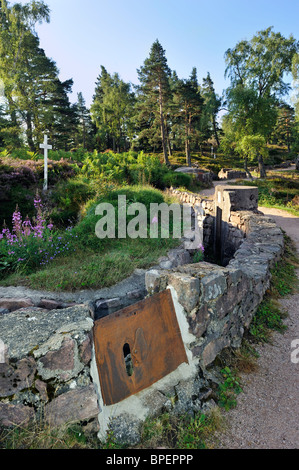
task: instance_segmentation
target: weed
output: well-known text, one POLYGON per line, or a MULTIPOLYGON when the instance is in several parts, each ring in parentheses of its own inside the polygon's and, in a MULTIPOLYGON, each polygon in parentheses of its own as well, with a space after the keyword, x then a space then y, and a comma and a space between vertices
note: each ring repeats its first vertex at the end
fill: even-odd
POLYGON ((237 402, 235 397, 243 391, 240 384, 240 380, 237 376, 235 372, 231 370, 227 365, 225 368, 221 370, 224 379, 225 379, 223 383, 219 385, 219 391, 218 389, 219 399, 219 406, 225 408, 223 409, 228 410, 236 406, 237 402))
POLYGON ((4 428, 0 429, 0 448, 5 449, 88 449, 95 448, 97 443, 94 437, 88 436, 84 433, 83 427, 79 425, 73 425, 69 427, 63 427, 59 429, 52 428, 47 424, 43 422, 39 422, 35 420, 29 426, 15 426, 11 428, 4 428))
POLYGON ((155 448, 160 447, 176 449, 203 449, 213 447, 212 438, 215 432, 219 430, 223 427, 224 421, 221 413, 217 406, 205 414, 199 412, 193 416, 186 414, 179 417, 165 413, 155 418, 148 418, 143 425, 142 442, 141 448, 155 448))

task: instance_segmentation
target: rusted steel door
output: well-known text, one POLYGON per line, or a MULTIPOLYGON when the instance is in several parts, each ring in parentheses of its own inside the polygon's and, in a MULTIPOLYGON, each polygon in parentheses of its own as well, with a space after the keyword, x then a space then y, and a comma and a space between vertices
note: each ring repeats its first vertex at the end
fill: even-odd
POLYGON ((166 290, 153 296, 96 321, 94 328, 95 353, 104 404, 109 405, 115 404, 128 397, 148 387, 176 369, 181 364, 188 361, 177 320, 170 290, 166 290))

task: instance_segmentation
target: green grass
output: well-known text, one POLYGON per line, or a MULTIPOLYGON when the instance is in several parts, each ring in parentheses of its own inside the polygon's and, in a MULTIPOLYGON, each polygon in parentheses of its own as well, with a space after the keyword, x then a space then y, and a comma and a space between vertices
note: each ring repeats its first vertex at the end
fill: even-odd
POLYGON ((296 268, 298 268, 299 262, 294 245, 291 239, 285 233, 284 237, 285 241, 285 250, 282 258, 271 270, 272 277, 270 286, 251 323, 249 331, 251 338, 254 342, 271 342, 272 331, 278 331, 283 333, 286 328, 282 320, 286 317, 286 313, 282 311, 278 303, 278 299, 298 291, 298 279, 296 273, 296 268))
POLYGON ((207 449, 213 447, 212 438, 214 433, 223 427, 223 419, 218 407, 215 407, 209 412, 205 414, 199 412, 192 416, 187 414, 179 416, 175 416, 168 413, 164 413, 158 417, 146 419, 143 425, 142 438, 141 443, 137 448, 146 449, 151 449, 159 447, 170 449, 207 449))
MULTIPOLYGON (((173 220, 170 216, 170 238, 163 238, 160 232, 158 238, 150 238, 149 229, 151 224, 150 207, 151 203, 172 203, 173 199, 166 196, 160 191, 151 187, 127 186, 117 188, 104 195, 98 200, 89 201, 83 211, 85 215, 72 231, 66 231, 67 242, 58 242, 60 254, 55 257, 52 252, 57 252, 58 233, 53 237, 52 241, 41 239, 41 243, 44 243, 44 252, 49 253, 45 265, 40 266, 39 259, 39 249, 34 245, 30 251, 29 247, 25 246, 26 253, 18 253, 13 255, 22 258, 27 258, 26 265, 11 263, 2 274, 0 285, 4 286, 15 285, 22 285, 37 289, 42 289, 53 291, 72 291, 93 288, 99 288, 108 287, 117 283, 132 274, 136 268, 147 268, 156 263, 159 257, 166 255, 168 251, 181 243, 179 239, 172 238, 172 230, 173 220), (116 228, 115 232, 117 237, 118 201, 118 195, 126 195, 127 205, 135 202, 142 203, 147 209, 148 238, 142 238, 132 239, 128 237, 124 239, 112 238, 99 239, 95 233, 95 227, 101 216, 95 214, 95 209, 98 204, 104 202, 111 204, 115 208, 116 228), (31 258, 35 261, 30 263, 31 258)), ((127 216, 126 223, 130 221, 135 216, 127 216)), ((7 261, 13 256, 8 254, 7 261)), ((32 243, 39 238, 33 238, 32 243)), ((2 245, 6 240, 1 240, 2 245)))
POLYGON ((299 216, 299 176, 298 172, 283 172, 283 177, 273 172, 269 172, 269 176, 264 179, 256 179, 253 181, 245 180, 241 180, 235 183, 236 184, 250 186, 257 186, 259 189, 259 205, 265 207, 274 208, 287 211, 293 215, 299 216))
POLYGON ((96 253, 91 250, 78 250, 72 255, 55 260, 47 269, 43 269, 31 274, 25 275, 16 273, 9 276, 0 282, 0 286, 21 285, 37 289, 43 289, 53 291, 74 291, 83 289, 108 287, 119 282, 132 274, 136 268, 147 268, 154 264, 160 256, 165 255, 169 249, 173 248, 178 245, 179 241, 174 239, 165 240, 157 239, 134 240, 129 239, 125 240, 116 240, 112 248, 111 245, 107 252, 96 253))
POLYGON ((0 449, 14 450, 19 449, 26 449, 30 450, 37 449, 49 449, 53 450, 72 449, 90 449, 99 448, 99 442, 91 435, 85 434, 83 428, 78 425, 74 425, 67 428, 54 429, 42 422, 34 422, 27 426, 16 426, 9 429, 0 429, 0 449))

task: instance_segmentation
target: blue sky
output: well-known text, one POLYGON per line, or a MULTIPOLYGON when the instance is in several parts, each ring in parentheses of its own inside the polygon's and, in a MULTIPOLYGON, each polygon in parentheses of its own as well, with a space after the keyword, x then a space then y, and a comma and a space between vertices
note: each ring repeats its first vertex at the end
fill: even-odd
MULTIPOLYGON (((148 56, 152 44, 157 38, 165 49, 169 67, 177 72, 179 78, 187 78, 195 65, 197 69, 199 82, 210 72, 217 93, 221 95, 223 90, 230 84, 224 77, 225 66, 224 54, 227 49, 235 46, 237 42, 243 39, 250 40, 257 31, 273 26, 275 32, 279 32, 288 38, 291 33, 299 40, 299 0, 137 0, 45 0, 51 11, 51 23, 37 26, 37 31, 46 54, 55 61, 60 71, 60 78, 64 80, 70 78, 74 80, 73 93, 70 97, 72 102, 76 101, 78 91, 82 92, 88 106, 91 104, 96 80, 102 64, 111 73, 118 72, 123 80, 138 84, 137 70, 148 56)), ((19 3, 29 3, 22 0, 19 3)))

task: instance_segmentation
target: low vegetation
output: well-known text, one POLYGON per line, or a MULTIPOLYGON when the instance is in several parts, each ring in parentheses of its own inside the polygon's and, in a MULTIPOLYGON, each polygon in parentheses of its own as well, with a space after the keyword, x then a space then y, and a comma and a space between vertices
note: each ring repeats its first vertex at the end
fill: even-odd
MULTIPOLYGON (((47 220, 43 211, 41 199, 34 199, 37 212, 33 222, 27 218, 23 220, 20 211, 14 211, 12 230, 3 229, 0 239, 0 267, 1 285, 24 285, 37 288, 51 290, 76 290, 84 288, 94 288, 107 287, 118 282, 131 274, 135 268, 147 268, 171 248, 178 245, 179 240, 170 237, 169 239, 161 238, 161 232, 158 238, 132 239, 110 238, 100 239, 96 236, 95 229, 97 223, 101 217, 94 214, 98 203, 108 202, 114 206, 117 220, 117 207, 119 194, 126 196, 127 204, 138 202, 144 204, 150 214, 149 208, 151 203, 159 203, 167 202, 166 196, 160 191, 151 187, 141 186, 126 186, 103 193, 101 198, 92 200, 82 209, 83 216, 75 226, 70 226, 62 231, 55 230, 52 223, 47 220)), ((152 222, 148 215, 148 231, 152 222)), ((132 217, 127 216, 127 224, 132 217)))
POLYGON ((259 206, 269 207, 286 210, 287 211, 294 215, 299 216, 299 173, 296 171, 290 171, 276 172, 270 171, 268 177, 263 179, 255 179, 252 181, 248 180, 240 181, 239 184, 251 186, 257 186, 259 189, 259 206))

